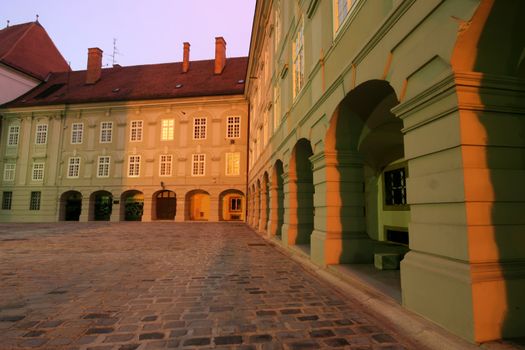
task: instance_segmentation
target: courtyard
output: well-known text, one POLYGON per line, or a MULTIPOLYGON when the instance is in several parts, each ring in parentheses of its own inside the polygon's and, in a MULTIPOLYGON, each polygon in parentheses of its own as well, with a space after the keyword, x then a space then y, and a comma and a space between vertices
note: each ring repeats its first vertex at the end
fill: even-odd
POLYGON ((320 279, 242 223, 176 223, 170 222, 142 223, 88 223, 16 224, 0 224, 0 349, 71 349, 116 350, 189 348, 210 349, 304 349, 327 348, 374 349, 410 349, 419 348, 407 338, 394 333, 389 324, 368 312, 362 305, 320 279))

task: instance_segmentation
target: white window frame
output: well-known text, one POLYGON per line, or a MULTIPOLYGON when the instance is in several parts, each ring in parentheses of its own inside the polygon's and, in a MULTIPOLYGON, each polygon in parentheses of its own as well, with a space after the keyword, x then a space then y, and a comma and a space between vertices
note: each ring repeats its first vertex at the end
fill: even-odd
POLYGON ((110 170, 111 158, 110 156, 98 156, 97 165, 97 178, 108 178, 110 174, 110 170))
POLYGON ((82 123, 72 123, 71 126, 71 144, 82 144, 83 142, 83 138, 84 124, 82 123))
POLYGON ((10 125, 8 131, 7 142, 7 146, 10 147, 14 147, 18 146, 20 134, 20 125, 10 125))
POLYGON ((349 18, 349 14, 354 10, 356 6, 361 0, 333 0, 333 29, 334 35, 338 35, 339 31, 345 22, 349 18), (340 2, 342 3, 346 3, 346 12, 342 18, 339 13, 340 8, 339 7, 340 2))
POLYGON ((161 141, 170 141, 174 140, 174 130, 175 120, 173 119, 165 119, 161 120, 161 141))
POLYGON ((34 162, 32 166, 32 181, 37 182, 43 182, 45 173, 45 163, 43 162, 34 162))
POLYGON ((16 172, 16 163, 5 163, 4 166, 3 181, 9 182, 13 182, 15 180, 16 172))
POLYGON ((193 119, 193 140, 202 140, 207 138, 207 118, 205 117, 196 117, 194 118, 193 119))
POLYGON ((45 145, 47 144, 48 124, 38 124, 36 125, 35 134, 35 144, 38 145, 45 145))
POLYGON ((129 137, 130 142, 141 142, 143 137, 143 120, 132 120, 130 123, 130 139, 129 137))
POLYGON ((173 156, 170 154, 161 154, 159 158, 159 176, 172 176, 172 172, 173 166, 172 167, 173 160, 173 156))
POLYGON ((280 126, 281 120, 281 102, 280 89, 277 85, 275 88, 274 86, 274 93, 273 114, 273 131, 275 132, 278 128, 280 126))
POLYGON ((100 137, 99 142, 102 143, 112 143, 112 139, 113 123, 112 121, 102 121, 100 124, 100 137))
POLYGON ((128 177, 140 177, 140 170, 141 156, 139 155, 131 155, 129 156, 128 157, 128 177))
POLYGON ((241 137, 241 117, 239 116, 229 116, 227 117, 226 138, 229 139, 237 139, 241 137))
POLYGON ((80 157, 69 157, 68 164, 67 178, 79 178, 80 172, 80 164, 81 160, 80 157))
POLYGON ((205 176, 206 160, 206 154, 200 153, 198 154, 192 154, 192 176, 205 176))
POLYGON ((226 153, 225 158, 225 175, 228 176, 239 176, 240 174, 240 170, 241 166, 240 165, 241 161, 240 152, 233 152, 229 153, 226 153), (237 164, 234 163, 236 162, 237 164))
POLYGON ((305 21, 301 20, 294 38, 292 51, 293 51, 292 59, 293 67, 293 97, 294 99, 299 95, 303 88, 305 84, 305 75, 304 52, 304 22, 305 21))

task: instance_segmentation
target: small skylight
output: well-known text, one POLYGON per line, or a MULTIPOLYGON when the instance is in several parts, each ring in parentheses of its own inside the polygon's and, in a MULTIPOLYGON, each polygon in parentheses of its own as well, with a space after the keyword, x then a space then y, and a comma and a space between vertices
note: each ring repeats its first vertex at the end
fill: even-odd
POLYGON ((175 88, 180 89, 178 88, 182 88, 183 85, 181 84, 177 84, 176 83, 175 88))
POLYGON ((245 80, 241 79, 236 82, 239 84, 244 84, 245 82, 245 80))
POLYGON ((64 83, 60 83, 58 84, 54 84, 49 87, 37 95, 36 94, 35 99, 42 99, 47 97, 56 92, 60 89, 65 85, 64 83))
POLYGON ((114 93, 116 93, 120 91, 120 88, 115 88, 111 91, 114 93))

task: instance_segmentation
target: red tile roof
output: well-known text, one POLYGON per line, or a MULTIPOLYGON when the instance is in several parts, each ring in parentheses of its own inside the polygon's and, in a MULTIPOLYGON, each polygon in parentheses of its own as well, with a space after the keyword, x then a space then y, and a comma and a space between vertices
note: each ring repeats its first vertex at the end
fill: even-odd
POLYGON ((44 28, 37 22, 31 22, 22 24, 10 26, 0 30, 0 62, 24 73, 41 80, 45 79, 50 72, 61 72, 69 70, 69 66, 48 35, 44 28))
POLYGON ((189 97, 223 95, 243 94, 248 58, 244 57, 229 58, 221 75, 214 75, 214 60, 192 61, 188 73, 182 73, 182 62, 108 68, 102 69, 101 79, 94 84, 86 84, 86 71, 76 71, 51 74, 48 80, 22 96, 2 106, 3 107, 18 107, 74 103, 91 103, 113 101, 122 101, 189 97))

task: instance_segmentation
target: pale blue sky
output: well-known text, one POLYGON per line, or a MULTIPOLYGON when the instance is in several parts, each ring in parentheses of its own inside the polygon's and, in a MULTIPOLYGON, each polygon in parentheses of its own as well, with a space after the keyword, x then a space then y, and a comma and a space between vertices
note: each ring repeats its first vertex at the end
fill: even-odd
POLYGON ((88 0, 0 0, 0 28, 5 28, 8 19, 13 24, 34 21, 37 13, 40 17, 40 21, 58 48, 74 70, 81 70, 86 68, 87 52, 88 47, 100 47, 104 52, 104 64, 111 65, 111 55, 113 48, 113 38, 117 38, 117 46, 120 54, 116 59, 118 63, 124 66, 142 64, 182 61, 182 43, 187 40, 191 45, 190 60, 214 58, 214 45, 216 36, 223 36, 227 43, 227 56, 232 57, 248 55, 255 0, 88 0))

